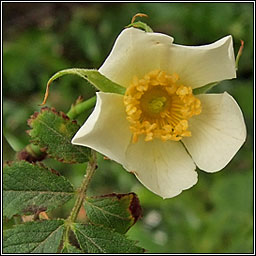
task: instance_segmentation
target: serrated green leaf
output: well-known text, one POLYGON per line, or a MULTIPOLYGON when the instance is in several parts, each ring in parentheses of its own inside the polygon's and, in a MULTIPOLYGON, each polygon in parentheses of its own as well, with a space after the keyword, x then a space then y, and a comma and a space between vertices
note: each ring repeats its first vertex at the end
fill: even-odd
POLYGON ((193 93, 194 95, 206 93, 208 91, 212 88, 219 84, 219 82, 212 82, 214 83, 210 83, 201 87, 193 89, 193 93))
POLYGON ((141 207, 139 201, 135 193, 123 194, 116 194, 112 194, 98 197, 90 198, 86 200, 84 205, 86 210, 87 215, 91 222, 95 224, 103 225, 116 231, 120 233, 126 233, 129 228, 140 218, 141 214, 141 207))
POLYGON ((81 248, 87 253, 142 253, 144 250, 141 248, 136 246, 136 242, 128 239, 123 235, 119 233, 113 231, 109 229, 89 224, 77 224, 77 223, 72 226, 72 228, 76 236, 81 248))
MULTIPOLYGON (((103 92, 107 92, 120 94, 124 94, 126 89, 122 86, 110 80, 103 75, 97 70, 93 69, 88 69, 72 68, 70 69, 66 69, 58 72, 51 77, 48 82, 46 95, 48 95, 48 93, 49 85, 55 80, 60 77, 64 75, 77 75, 81 77, 89 82, 99 90, 103 92)), ((45 102, 46 98, 44 101, 45 102)))
POLYGON ((61 252, 61 253, 65 254, 63 253, 80 253, 81 255, 82 251, 74 246, 70 245, 72 244, 66 243, 63 248, 61 252))
POLYGON ((49 220, 51 221, 35 222, 28 222, 24 224, 18 225, 11 229, 4 231, 3 236, 3 252, 6 253, 57 253, 61 243, 64 230, 64 221, 60 220, 49 220))
POLYGON ((90 149, 84 147, 71 144, 71 140, 79 128, 80 128, 76 121, 71 121, 63 112, 58 112, 52 108, 42 108, 40 113, 35 113, 28 121, 28 123, 32 129, 29 131, 29 135, 32 137, 32 141, 37 144, 41 147, 45 147, 48 155, 57 160, 67 163, 82 163, 88 161, 88 157, 90 153, 90 149))
POLYGON ((25 161, 20 161, 18 162, 13 162, 12 164, 4 166, 3 175, 3 215, 9 218, 16 214, 34 214, 43 211, 51 210, 63 204, 72 198, 74 194, 73 188, 69 181, 62 176, 57 175, 52 171, 47 169, 41 165, 29 163, 25 161))

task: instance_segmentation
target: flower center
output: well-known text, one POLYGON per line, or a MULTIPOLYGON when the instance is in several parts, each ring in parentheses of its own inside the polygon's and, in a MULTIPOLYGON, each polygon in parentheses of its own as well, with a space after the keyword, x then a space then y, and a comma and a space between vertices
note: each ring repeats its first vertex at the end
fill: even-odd
POLYGON ((145 136, 145 141, 150 141, 157 137, 163 141, 170 140, 178 141, 187 136, 191 136, 191 132, 187 130, 188 128, 188 119, 195 115, 199 115, 201 112, 201 101, 195 97, 192 92, 192 88, 183 85, 178 82, 179 78, 177 74, 169 75, 160 70, 154 70, 145 75, 141 80, 135 77, 130 85, 127 89, 124 98, 124 103, 127 115, 127 119, 130 123, 130 128, 133 134, 133 143, 137 142, 138 136, 144 134, 145 136))
POLYGON ((157 113, 161 112, 164 106, 167 99, 165 98, 167 97, 158 97, 154 99, 151 99, 153 100, 149 102, 149 107, 148 105, 149 110, 153 113, 157 113))

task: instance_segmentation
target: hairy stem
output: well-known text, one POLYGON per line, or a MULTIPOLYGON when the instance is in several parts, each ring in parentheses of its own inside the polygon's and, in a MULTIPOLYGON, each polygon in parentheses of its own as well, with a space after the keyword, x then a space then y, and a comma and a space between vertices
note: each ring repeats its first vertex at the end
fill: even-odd
POLYGON ((95 172, 97 166, 96 161, 96 152, 93 150, 91 150, 91 156, 88 163, 86 173, 82 182, 81 186, 78 191, 78 196, 74 206, 72 210, 69 219, 70 217, 70 221, 74 222, 76 219, 80 209, 84 201, 86 192, 89 184, 93 175, 95 172))
POLYGON ((78 188, 77 198, 74 205, 73 209, 71 211, 70 215, 66 221, 67 225, 66 231, 64 239, 64 243, 69 241, 69 233, 72 223, 75 222, 76 219, 78 215, 80 209, 85 199, 86 194, 88 187, 89 184, 93 175, 94 175, 96 168, 97 170, 96 156, 96 152, 93 150, 91 150, 91 154, 87 167, 86 173, 83 180, 81 185, 79 189, 78 188))
POLYGON ((96 102, 96 96, 93 96, 93 97, 85 101, 75 105, 76 106, 72 106, 68 113, 67 112, 67 116, 71 119, 74 119, 82 113, 91 108, 93 108, 96 102))

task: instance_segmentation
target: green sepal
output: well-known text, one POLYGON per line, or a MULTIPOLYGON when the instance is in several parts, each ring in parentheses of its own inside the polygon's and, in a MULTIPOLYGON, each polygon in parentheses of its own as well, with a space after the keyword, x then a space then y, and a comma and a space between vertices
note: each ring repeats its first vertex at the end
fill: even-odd
POLYGON ((219 82, 212 82, 214 83, 210 83, 201 87, 193 89, 193 94, 196 95, 205 93, 211 89, 212 88, 219 84, 219 82))
POLYGON ((70 69, 66 69, 58 72, 51 77, 48 82, 48 85, 55 80, 60 77, 64 75, 76 75, 86 80, 94 86, 99 90, 103 92, 115 93, 124 95, 126 89, 120 85, 114 82, 107 78, 98 71, 99 70, 89 69, 72 68, 70 69))
POLYGON ((135 22, 134 22, 130 24, 127 26, 125 27, 127 28, 132 27, 140 29, 146 32, 153 32, 153 31, 146 23, 139 21, 135 22))

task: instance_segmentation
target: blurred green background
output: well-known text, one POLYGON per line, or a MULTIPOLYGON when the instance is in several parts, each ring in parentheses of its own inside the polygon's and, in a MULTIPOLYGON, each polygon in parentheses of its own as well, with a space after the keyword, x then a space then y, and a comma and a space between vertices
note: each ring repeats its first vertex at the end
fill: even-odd
MULTIPOLYGON (((13 160, 16 151, 22 150, 29 141, 29 137, 25 132, 28 128, 26 121, 33 112, 40 109, 38 104, 42 102, 46 84, 49 77, 59 70, 72 67, 99 68, 111 49, 116 37, 125 26, 129 24, 132 16, 139 12, 147 13, 150 18, 142 20, 149 24, 154 31, 168 34, 174 36, 176 44, 197 45, 211 43, 229 34, 233 35, 235 54, 238 50, 242 38, 246 44, 239 65, 238 76, 236 80, 222 82, 214 91, 219 92, 228 91, 236 100, 244 113, 248 134, 246 142, 226 168, 220 172, 210 175, 199 170, 199 180, 197 185, 174 198, 163 200, 143 187, 134 176, 123 170, 121 166, 109 160, 105 160, 99 155, 99 168, 93 179, 89 192, 94 195, 115 192, 123 193, 132 191, 138 194, 143 210, 143 217, 128 233, 129 238, 139 240, 139 245, 145 248, 150 253, 253 253, 253 247, 253 3, 247 3, 8 3, 4 2, 3 7, 3 130, 4 134, 3 147, 3 160, 13 160)), ((83 80, 73 76, 67 76, 55 82, 51 89, 47 105, 66 112, 79 95, 89 99, 96 91, 83 80)), ((85 169, 84 165, 70 165, 59 163, 51 159, 43 161, 70 179, 78 187, 85 169)), ((51 217, 66 217, 73 202, 69 202, 60 209, 50 213, 51 217)), ((13 220, 8 220, 4 227, 8 228, 13 224, 13 220)))

